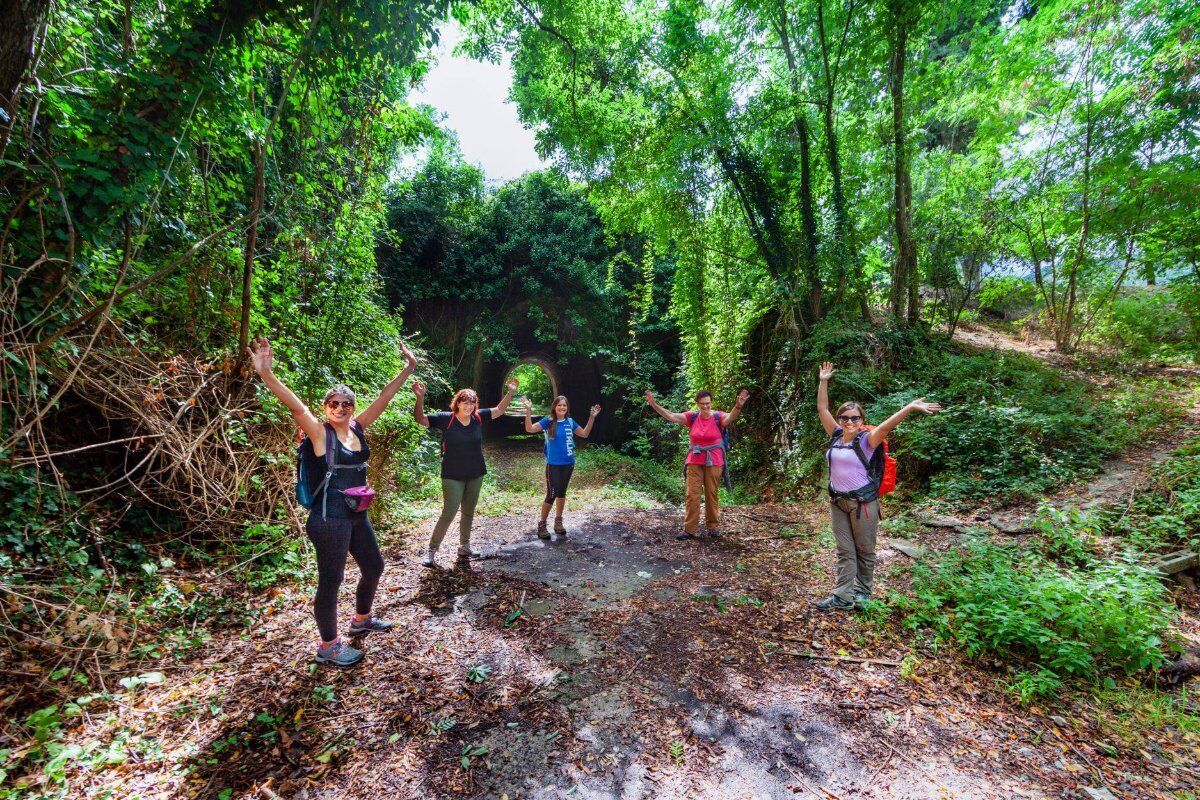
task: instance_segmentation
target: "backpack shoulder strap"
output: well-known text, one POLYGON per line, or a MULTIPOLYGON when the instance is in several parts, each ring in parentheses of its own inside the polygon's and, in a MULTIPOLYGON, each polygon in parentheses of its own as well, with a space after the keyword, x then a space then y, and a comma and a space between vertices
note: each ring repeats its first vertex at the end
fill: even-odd
POLYGON ((326 455, 325 457, 327 468, 331 468, 336 465, 337 438, 333 428, 329 423, 324 423, 326 443, 326 455))
POLYGON ((865 447, 863 443, 869 434, 869 430, 864 430, 856 435, 852 443, 852 448, 860 460, 868 475, 871 473, 871 468, 870 463, 865 453, 865 447))
POLYGON ((699 416, 699 411, 695 412, 688 412, 684 415, 687 422, 689 428, 694 425, 699 416))

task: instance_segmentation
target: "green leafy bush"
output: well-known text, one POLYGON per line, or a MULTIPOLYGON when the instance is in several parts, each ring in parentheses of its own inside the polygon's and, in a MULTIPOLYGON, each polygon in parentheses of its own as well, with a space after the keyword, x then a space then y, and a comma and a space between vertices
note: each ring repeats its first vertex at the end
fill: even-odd
POLYGON ((986 279, 982 284, 978 297, 978 306, 981 311, 1006 318, 1021 316, 1035 308, 1038 298, 1037 286, 1029 279, 1013 276, 1001 276, 986 279))
POLYGON ((1189 319, 1171 290, 1160 287, 1138 287, 1105 303, 1106 298, 1089 299, 1089 304, 1100 304, 1087 338, 1092 342, 1114 348, 1123 356, 1136 358, 1167 357, 1200 352, 1200 344, 1193 339, 1189 319))
POLYGON ((1055 692, 1062 679, 1093 677, 1111 669, 1131 673, 1159 666, 1166 659, 1161 647, 1173 614, 1164 586, 1151 570, 1129 562, 1098 563, 1087 568, 1059 567, 1034 551, 1022 551, 1015 545, 999 545, 982 538, 952 552, 931 567, 920 567, 915 571, 914 598, 901 603, 912 625, 930 625, 941 638, 955 642, 972 658, 992 654, 1036 663, 1036 671, 1018 677, 1011 687, 1023 699, 1055 692))
MULTIPOLYGON (((949 500, 1032 498, 1098 470, 1103 459, 1117 452, 1149 430, 1161 426, 1181 413, 1177 403, 1166 402, 1162 388, 1151 381, 1105 391, 1022 354, 958 350, 951 344, 915 330, 855 328, 843 324, 819 328, 805 357, 814 386, 807 397, 815 395, 816 365, 825 360, 833 361, 838 370, 830 385, 831 406, 851 399, 865 404, 868 421, 876 424, 921 395, 943 404, 942 414, 910 416, 891 438, 902 486, 926 485, 930 492, 949 500)), ((809 457, 799 462, 797 472, 811 474, 822 470, 825 436, 814 410, 801 409, 797 439, 809 457)))

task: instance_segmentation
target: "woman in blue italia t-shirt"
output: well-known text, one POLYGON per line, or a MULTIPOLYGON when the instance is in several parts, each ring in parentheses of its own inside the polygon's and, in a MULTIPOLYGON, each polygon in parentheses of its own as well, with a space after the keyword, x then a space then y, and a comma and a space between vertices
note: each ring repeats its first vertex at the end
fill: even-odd
POLYGON ((552 406, 551 414, 534 423, 531 418, 532 405, 527 397, 524 402, 526 413, 525 428, 528 433, 542 432, 544 436, 544 450, 546 461, 546 477, 547 491, 541 507, 537 533, 539 538, 550 539, 546 521, 553 503, 556 509, 554 532, 563 536, 567 533, 562 519, 567 489, 575 463, 575 436, 587 438, 590 434, 596 417, 601 410, 599 405, 593 405, 586 426, 581 426, 570 417, 569 402, 565 396, 557 396, 552 406))

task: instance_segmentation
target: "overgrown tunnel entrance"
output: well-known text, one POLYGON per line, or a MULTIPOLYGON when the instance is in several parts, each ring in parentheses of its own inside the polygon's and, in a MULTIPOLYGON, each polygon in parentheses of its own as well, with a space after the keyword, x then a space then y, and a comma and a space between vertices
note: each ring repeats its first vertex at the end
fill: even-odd
MULTIPOLYGON (((518 389, 505 417, 484 428, 490 438, 507 437, 524 433, 524 398, 528 397, 532 404, 532 416, 535 421, 548 414, 554 397, 565 394, 570 405, 570 414, 583 426, 587 421, 588 409, 594 404, 605 405, 601 396, 602 376, 599 365, 595 360, 579 356, 570 359, 562 366, 546 352, 528 352, 520 355, 514 362, 485 365, 483 380, 479 381, 485 397, 498 399, 503 396, 507 382, 515 379, 518 383, 518 389)), ((602 413, 594 428, 592 441, 610 442, 616 428, 602 413)), ((486 398, 485 403, 495 402, 486 398)))

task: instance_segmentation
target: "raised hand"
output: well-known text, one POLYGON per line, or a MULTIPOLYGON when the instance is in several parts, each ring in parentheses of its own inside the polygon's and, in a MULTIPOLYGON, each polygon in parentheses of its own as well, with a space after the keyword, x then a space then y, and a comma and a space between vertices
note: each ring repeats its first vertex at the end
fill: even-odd
POLYGON ((923 413, 930 414, 939 412, 943 409, 939 403, 927 403, 923 397, 909 403, 908 407, 914 410, 922 411, 923 413))
POLYGON ((264 337, 258 337, 253 340, 250 348, 247 349, 247 353, 251 359, 254 370, 260 374, 271 370, 273 359, 273 355, 271 346, 268 340, 264 337))
POLYGON ((835 370, 833 364, 830 362, 823 362, 819 369, 819 380, 826 381, 830 379, 833 375, 835 370))
POLYGON ((735 401, 738 408, 742 408, 749 399, 750 394, 748 390, 742 389, 739 393, 735 401))
POLYGON ((411 367, 415 367, 417 363, 417 359, 410 349, 405 341, 402 338, 399 343, 400 348, 407 361, 408 365, 411 367))
POLYGON ((420 381, 415 381, 412 386, 412 389, 415 395, 419 398, 424 398, 426 391, 426 387, 424 383, 420 381))
POLYGON ((646 390, 644 396, 647 402, 652 405, 655 401, 655 396, 651 390, 646 390))
POLYGON ((532 403, 530 398, 526 397, 523 400, 523 406, 526 414, 530 415, 532 411, 532 403))
POLYGON ((596 416, 600 413, 601 409, 600 405, 597 404, 592 406, 590 410, 590 414, 592 417, 596 416))
POLYGON ((515 379, 509 381, 506 385, 508 390, 508 394, 515 393, 519 387, 518 383, 515 379))

